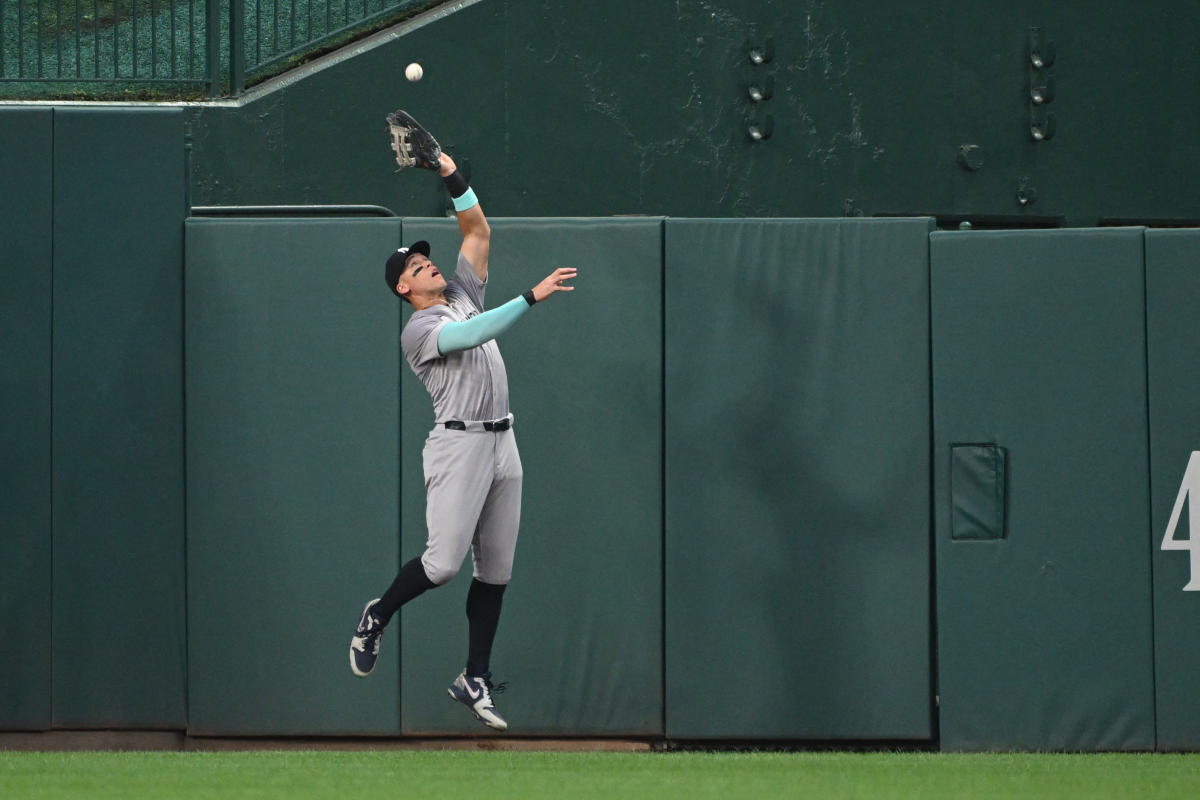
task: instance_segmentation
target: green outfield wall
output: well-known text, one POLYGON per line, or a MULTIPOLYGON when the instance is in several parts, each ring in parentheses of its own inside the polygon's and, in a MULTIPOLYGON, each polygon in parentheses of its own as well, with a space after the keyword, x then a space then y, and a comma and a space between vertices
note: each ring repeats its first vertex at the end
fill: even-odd
MULTIPOLYGON (((1195 624, 1191 494, 1199 474, 1192 307, 1200 300, 1200 238, 1193 232, 1131 228, 932 233, 932 220, 494 217, 489 305, 503 304, 559 265, 579 267, 578 291, 534 308, 503 340, 526 479, 522 537, 493 663, 514 732, 524 735, 932 743, 945 749, 1190 750, 1200 746, 1191 680, 1200 660, 1195 624)), ((92 107, 0 110, 0 167, 19 192, 0 193, 3 492, 0 498, 0 730, 176 729, 198 736, 479 734, 481 729, 443 694, 464 659, 468 571, 405 608, 385 637, 379 672, 366 682, 350 675, 346 646, 363 603, 378 595, 425 538, 420 448, 432 422, 428 398, 399 353, 398 334, 409 313, 382 286, 382 260, 401 242, 429 238, 437 264, 453 264, 458 226, 447 218, 190 217, 184 207, 183 111, 92 107)))
POLYGON ((1200 649, 1200 558, 1200 529, 1200 493, 1195 492, 1197 473, 1188 482, 1188 468, 1200 447, 1200 374, 1196 369, 1196 344, 1200 339, 1196 311, 1200 304, 1200 231, 1147 231, 1145 239, 1147 348, 1149 380, 1151 547, 1154 580, 1155 682, 1159 748, 1163 749, 1200 750, 1200 698, 1194 688, 1200 649), (1166 541, 1191 542, 1188 552, 1163 548, 1166 541), (1188 497, 1186 506, 1176 506, 1181 495, 1188 497), (1180 515, 1175 527, 1169 527, 1174 512, 1180 515))
POLYGON ((378 281, 363 281, 363 267, 399 246, 399 220, 245 220, 193 219, 187 224, 187 375, 189 731, 202 734, 398 734, 396 658, 381 662, 376 681, 358 681, 348 671, 348 635, 367 599, 352 588, 364 585, 380 593, 397 570, 399 399, 397 386, 399 310, 378 281))
POLYGON ((52 600, 52 464, 51 453, 52 407, 53 185, 53 110, 0 111, 0 175, 27 191, 0 191, 0 258, 4 279, 0 283, 0 414, 0 486, 0 692, 0 726, 40 729, 51 725, 51 648, 45 645, 52 600))
POLYGON ((3 237, 5 347, 3 541, 3 727, 98 727, 179 728, 187 724, 184 529, 182 274, 184 200, 183 113, 178 109, 108 109, 0 110, 5 178, 3 237))
POLYGON ((64 727, 177 727, 187 722, 184 570, 183 355, 181 346, 184 185, 181 114, 177 109, 113 111, 107 108, 55 109, 52 401, 53 517, 53 724, 64 727))
POLYGON ((928 266, 929 220, 670 220, 666 229, 666 657, 667 733, 674 737, 741 737, 833 739, 929 739, 932 734, 930 686, 928 266))
POLYGON ((1153 749, 1155 742, 1153 630, 1151 580, 1143 229, 935 234, 931 238, 935 536, 937 552, 937 610, 941 743, 947 749, 1153 749), (1005 453, 1004 464, 981 476, 967 464, 952 464, 953 447, 990 444, 1005 453), (1004 515, 989 538, 963 538, 962 517, 982 522, 997 512, 979 503, 982 483, 1004 515))

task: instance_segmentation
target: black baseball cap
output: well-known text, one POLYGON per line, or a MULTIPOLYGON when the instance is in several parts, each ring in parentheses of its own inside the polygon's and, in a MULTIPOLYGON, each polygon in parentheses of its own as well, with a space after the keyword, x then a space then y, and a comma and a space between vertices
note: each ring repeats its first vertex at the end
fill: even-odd
POLYGON ((386 263, 385 276, 389 289, 398 296, 396 286, 405 268, 407 260, 413 254, 421 254, 428 258, 430 254, 430 244, 423 239, 405 247, 400 248, 389 257, 386 263))

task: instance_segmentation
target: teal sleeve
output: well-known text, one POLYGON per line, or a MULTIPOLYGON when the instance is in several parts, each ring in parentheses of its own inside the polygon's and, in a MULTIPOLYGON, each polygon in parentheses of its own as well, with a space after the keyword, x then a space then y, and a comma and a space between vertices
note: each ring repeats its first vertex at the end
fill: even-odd
POLYGON ((500 306, 465 321, 448 323, 440 329, 437 341, 438 349, 442 355, 475 347, 497 337, 506 330, 525 313, 529 306, 528 302, 520 296, 500 306))

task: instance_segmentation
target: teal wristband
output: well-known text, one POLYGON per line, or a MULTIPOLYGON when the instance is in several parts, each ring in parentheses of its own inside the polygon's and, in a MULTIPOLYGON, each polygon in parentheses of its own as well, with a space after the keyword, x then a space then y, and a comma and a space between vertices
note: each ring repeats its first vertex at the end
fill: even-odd
POLYGON ((452 199, 456 212, 461 212, 469 209, 478 204, 478 200, 472 188, 468 188, 465 193, 452 199))

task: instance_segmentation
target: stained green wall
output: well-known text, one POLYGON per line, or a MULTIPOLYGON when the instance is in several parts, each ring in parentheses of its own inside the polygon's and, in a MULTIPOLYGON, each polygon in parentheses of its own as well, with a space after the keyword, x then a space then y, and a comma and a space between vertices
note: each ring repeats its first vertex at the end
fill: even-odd
POLYGON ((383 128, 384 114, 400 105, 428 125, 452 154, 469 160, 474 183, 494 216, 649 214, 679 217, 826 216, 920 213, 1066 217, 1067 224, 1090 226, 1103 217, 1200 217, 1200 201, 1192 189, 1200 180, 1200 113, 1187 88, 1200 83, 1200 58, 1191 44, 1200 8, 1183 0, 1148 5, 1126 0, 1102 4, 1016 2, 896 4, 872 0, 797 3, 786 0, 627 0, 556 7, 528 0, 482 0, 426 24, 411 22, 398 38, 373 49, 356 48, 355 57, 266 93, 247 95, 242 106, 189 108, 196 145, 193 173, 197 203, 372 202, 411 216, 441 215, 445 200, 438 187, 394 176, 383 128), (1054 46, 1054 99, 1045 107, 1057 118, 1054 138, 1036 143, 1030 133, 1030 86, 1044 81, 1030 66, 1029 30, 1036 25, 1054 46), (771 139, 754 144, 747 135, 747 120, 768 113, 775 121, 771 139), (749 43, 772 39, 773 60, 757 67, 748 60, 749 43), (772 80, 773 96, 755 108, 748 98, 749 83, 772 80), (426 77, 414 85, 401 77, 410 60, 423 63, 426 77), (974 145, 971 171, 958 162, 960 147, 974 145))

